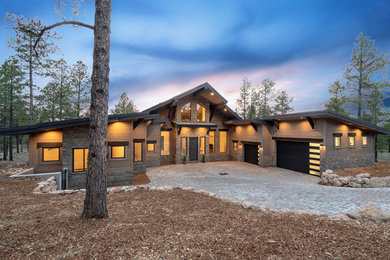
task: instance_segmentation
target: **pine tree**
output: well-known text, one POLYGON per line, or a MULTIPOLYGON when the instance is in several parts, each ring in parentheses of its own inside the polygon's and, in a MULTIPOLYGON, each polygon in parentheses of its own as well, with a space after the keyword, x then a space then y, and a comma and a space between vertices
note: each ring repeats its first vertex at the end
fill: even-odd
POLYGON ((348 115, 348 113, 346 112, 344 107, 348 100, 347 96, 345 95, 346 91, 346 88, 339 82, 341 81, 336 80, 335 82, 329 85, 328 90, 329 93, 331 97, 330 98, 328 102, 325 106, 327 109, 341 114, 348 115))
POLYGON ((277 96, 275 99, 275 103, 276 103, 273 109, 276 114, 285 114, 289 112, 293 111, 293 107, 290 105, 293 101, 293 98, 289 98, 287 92, 285 91, 281 91, 277 96))
POLYGON ((384 106, 383 101, 385 96, 383 92, 383 91, 388 85, 386 81, 384 80, 383 82, 375 83, 371 88, 370 86, 371 91, 367 97, 367 107, 366 112, 363 113, 362 118, 364 120, 372 124, 377 125, 382 122, 388 117, 388 113, 384 112, 384 106))
POLYGON ((111 113, 114 114, 126 114, 131 113, 138 112, 138 110, 134 103, 132 99, 129 98, 125 92, 123 92, 119 100, 117 105, 115 105, 114 109, 111 110, 111 113))
POLYGON ((237 106, 238 104, 238 109, 239 113, 238 113, 243 119, 247 119, 248 117, 248 113, 250 104, 251 88, 251 84, 247 78, 244 78, 242 87, 240 89, 240 98, 236 100, 237 106))
POLYGON ((251 88, 250 102, 249 105, 247 116, 248 119, 252 119, 256 118, 256 112, 257 106, 259 102, 259 95, 258 91, 255 90, 257 89, 251 88))
POLYGON ((47 34, 41 37, 34 50, 34 45, 38 38, 38 32, 44 27, 41 21, 29 18, 25 18, 22 16, 17 16, 13 14, 7 14, 6 19, 11 25, 14 31, 14 37, 9 37, 8 44, 10 48, 12 48, 16 52, 16 56, 28 76, 29 96, 29 104, 30 124, 34 124, 34 92, 35 88, 34 81, 34 76, 41 76, 44 70, 47 66, 47 62, 50 55, 56 52, 58 48, 51 40, 59 37, 55 34, 47 34))
POLYGON ((265 79, 262 81, 260 86, 256 86, 259 94, 259 98, 257 115, 259 118, 270 115, 274 112, 271 103, 274 101, 275 97, 275 84, 272 80, 268 78, 269 79, 265 79))
POLYGON ((75 105, 75 113, 76 111, 75 117, 78 118, 82 116, 85 116, 88 111, 88 106, 90 101, 91 77, 88 72, 88 68, 80 59, 77 63, 72 66, 71 71, 71 84, 76 96, 75 99, 76 100, 75 105))
POLYGON ((388 63, 387 55, 383 52, 379 52, 375 45, 375 41, 366 36, 362 33, 360 33, 357 38, 353 49, 350 64, 345 70, 344 75, 347 81, 347 88, 350 92, 350 100, 357 105, 357 117, 360 118, 363 113, 363 109, 366 104, 364 96, 371 91, 373 86, 375 86, 375 77, 385 68, 388 63))

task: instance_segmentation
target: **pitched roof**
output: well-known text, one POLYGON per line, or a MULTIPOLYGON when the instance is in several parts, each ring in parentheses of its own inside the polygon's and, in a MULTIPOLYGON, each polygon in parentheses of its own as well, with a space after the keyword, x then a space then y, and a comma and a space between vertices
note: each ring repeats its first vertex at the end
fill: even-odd
MULTIPOLYGON (((77 119, 65 120, 60 121, 39 123, 34 125, 22 126, 18 127, 6 128, 0 128, 0 135, 9 135, 26 134, 45 130, 60 129, 67 127, 79 126, 84 125, 88 125, 90 122, 90 118, 81 118, 77 119)), ((151 115, 147 113, 129 113, 131 114, 115 115, 108 115, 108 122, 119 121, 133 120, 142 119, 153 119, 158 118, 158 114, 151 115)))
POLYGON ((270 121, 274 120, 291 119, 301 119, 309 117, 312 118, 330 118, 344 123, 350 125, 379 134, 383 134, 390 135, 390 130, 385 129, 363 121, 358 119, 347 116, 333 111, 327 110, 319 110, 315 111, 310 111, 304 112, 292 113, 281 115, 276 115, 268 116, 261 118, 261 120, 270 121))
POLYGON ((167 100, 149 108, 141 112, 146 113, 150 113, 157 110, 158 109, 168 105, 176 102, 180 99, 193 94, 200 93, 205 90, 208 90, 213 93, 213 97, 214 95, 220 101, 219 103, 224 105, 225 108, 231 113, 233 117, 237 119, 241 119, 231 108, 226 105, 227 101, 223 96, 219 93, 207 82, 204 83, 193 88, 187 91, 173 97, 167 100))

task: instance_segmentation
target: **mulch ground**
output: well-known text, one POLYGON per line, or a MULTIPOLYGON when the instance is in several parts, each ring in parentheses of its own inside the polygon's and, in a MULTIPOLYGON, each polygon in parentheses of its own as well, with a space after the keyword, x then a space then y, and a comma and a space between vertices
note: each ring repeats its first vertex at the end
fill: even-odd
POLYGON ((133 174, 133 185, 142 185, 150 183, 150 179, 148 178, 147 174, 143 173, 139 173, 137 174, 133 174))
POLYGON ((375 167, 369 167, 351 168, 347 168, 342 170, 334 171, 334 173, 340 176, 355 176, 361 173, 370 173, 371 177, 383 177, 390 176, 390 163, 384 162, 377 162, 375 167))
POLYGON ((33 195, 31 191, 36 186, 37 180, 7 178, 5 174, 0 174, 0 259, 33 259, 62 258, 115 259, 119 258, 154 259, 305 259, 390 259, 390 224, 384 224, 349 222, 337 222, 318 217, 286 215, 253 211, 205 195, 177 189, 170 191, 155 191, 139 190, 108 195, 109 218, 101 220, 82 220, 80 216, 82 211, 84 195, 80 194, 64 195, 33 195))

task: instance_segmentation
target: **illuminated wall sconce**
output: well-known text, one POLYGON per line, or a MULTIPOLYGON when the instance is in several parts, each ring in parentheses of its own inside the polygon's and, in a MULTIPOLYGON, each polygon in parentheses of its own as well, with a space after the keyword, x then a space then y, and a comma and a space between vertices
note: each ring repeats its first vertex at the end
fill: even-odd
POLYGON ((239 149, 242 149, 242 143, 239 143, 239 149))
POLYGON ((259 145, 258 146, 258 151, 261 152, 263 151, 263 148, 261 144, 259 145))
POLYGON ((224 109, 225 113, 227 110, 225 107, 224 109))
POLYGON ((320 151, 326 151, 326 147, 322 142, 320 145, 320 151))
POLYGON ((212 92, 209 94, 212 96, 214 96, 214 93, 212 92))

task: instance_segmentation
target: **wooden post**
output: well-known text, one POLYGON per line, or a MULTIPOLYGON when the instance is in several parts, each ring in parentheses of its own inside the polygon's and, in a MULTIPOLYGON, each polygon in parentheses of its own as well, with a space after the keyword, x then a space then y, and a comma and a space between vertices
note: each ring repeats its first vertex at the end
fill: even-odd
POLYGON ((12 135, 10 135, 9 138, 9 160, 12 161, 13 161, 13 142, 12 135))

